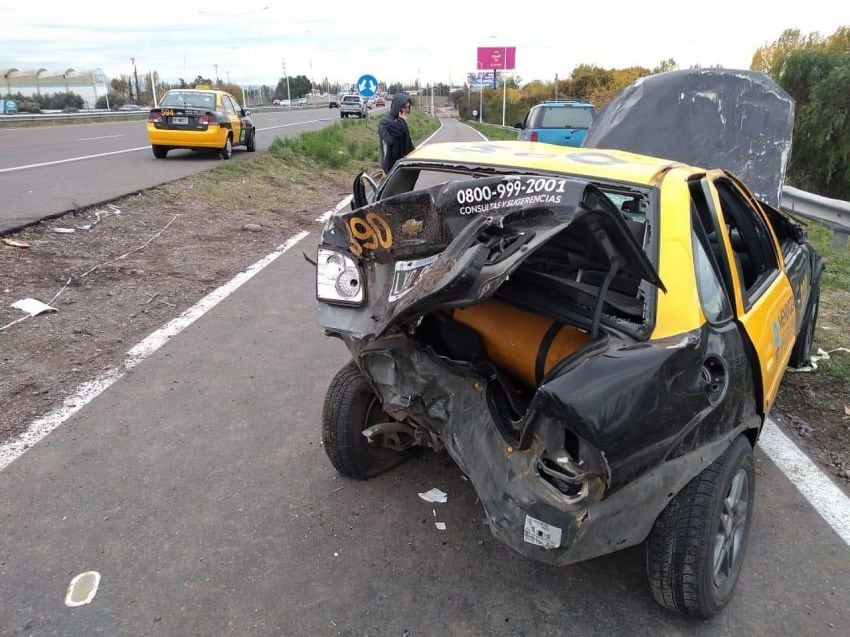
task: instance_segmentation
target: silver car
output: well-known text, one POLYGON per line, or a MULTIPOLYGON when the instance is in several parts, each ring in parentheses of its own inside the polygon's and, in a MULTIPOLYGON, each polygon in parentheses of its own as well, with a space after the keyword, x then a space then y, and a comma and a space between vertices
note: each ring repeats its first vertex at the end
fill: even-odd
POLYGON ((340 117, 343 118, 351 116, 355 116, 359 118, 368 117, 368 110, 366 102, 360 95, 354 94, 349 94, 342 97, 340 104, 340 117))

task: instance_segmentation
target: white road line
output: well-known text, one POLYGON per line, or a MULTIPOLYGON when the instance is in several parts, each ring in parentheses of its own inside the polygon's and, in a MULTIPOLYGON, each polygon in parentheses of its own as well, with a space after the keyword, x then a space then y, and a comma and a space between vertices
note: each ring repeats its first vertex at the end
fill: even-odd
POLYGON ((113 134, 115 135, 110 135, 94 137, 86 138, 81 138, 74 141, 83 141, 87 141, 104 139, 108 139, 121 137, 125 136, 122 134, 113 134))
POLYGON ((812 460, 801 451, 779 428, 773 421, 768 421, 762 431, 758 444, 813 507, 848 545, 850 545, 850 498, 819 469, 812 460))
POLYGON ((339 202, 334 208, 327 211, 318 217, 317 217, 315 221, 323 224, 334 214, 340 211, 341 209, 350 204, 351 200, 353 199, 353 195, 348 195, 339 202))
POLYGON ((473 127, 468 124, 464 122, 458 122, 461 124, 467 127, 471 130, 477 134, 485 141, 490 141, 485 135, 473 127))
POLYGON ((25 431, 13 440, 0 446, 0 472, 30 448, 67 420, 145 359, 199 318, 308 235, 308 231, 302 231, 223 285, 212 292, 186 311, 151 334, 127 352, 123 363, 120 367, 108 370, 94 379, 79 386, 73 394, 64 400, 62 405, 45 416, 31 423, 25 431))
POLYGON ((86 160, 96 158, 144 150, 147 150, 151 147, 147 145, 146 146, 96 154, 46 162, 0 169, 0 173, 8 173, 28 169, 42 167, 86 160))
POLYGON ((439 122, 440 125, 439 128, 426 138, 420 145, 424 145, 428 143, 434 136, 442 130, 444 124, 442 119, 440 119, 439 122))

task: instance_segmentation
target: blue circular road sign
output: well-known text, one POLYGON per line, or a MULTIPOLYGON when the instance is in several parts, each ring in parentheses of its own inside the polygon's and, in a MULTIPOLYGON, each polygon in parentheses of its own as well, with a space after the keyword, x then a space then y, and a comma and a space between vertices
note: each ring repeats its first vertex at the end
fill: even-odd
POLYGON ((364 97, 372 97, 377 94, 378 86, 378 81, 373 75, 365 74, 360 77, 357 81, 357 86, 359 94, 364 97))

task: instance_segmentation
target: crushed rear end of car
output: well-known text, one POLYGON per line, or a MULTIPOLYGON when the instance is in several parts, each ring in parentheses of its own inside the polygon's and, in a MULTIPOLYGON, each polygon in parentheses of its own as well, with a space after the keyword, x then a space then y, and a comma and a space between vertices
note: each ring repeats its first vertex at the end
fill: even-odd
MULTIPOLYGON (((683 369, 693 369, 700 350, 698 333, 664 342, 646 342, 653 326, 653 296, 664 288, 643 246, 655 246, 653 217, 633 228, 596 185, 579 178, 508 175, 458 181, 392 197, 359 209, 335 214, 325 227, 318 252, 318 319, 327 334, 343 339, 391 421, 377 426, 388 431, 405 431, 417 443, 448 452, 476 488, 495 536, 522 554, 548 563, 569 564, 642 542, 669 498, 721 453, 731 434, 707 437, 698 425, 711 406, 683 369)), ((652 209, 651 197, 640 205, 652 209)))

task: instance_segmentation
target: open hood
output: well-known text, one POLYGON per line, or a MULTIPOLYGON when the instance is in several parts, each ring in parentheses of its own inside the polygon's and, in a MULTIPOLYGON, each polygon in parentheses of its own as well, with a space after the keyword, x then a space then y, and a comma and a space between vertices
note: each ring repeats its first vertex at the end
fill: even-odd
POLYGON ((763 201, 778 207, 791 149, 794 118, 794 100, 764 73, 744 70, 708 69, 693 69, 668 72, 641 78, 626 88, 602 109, 589 130, 583 147, 619 149, 678 161, 700 167, 725 169, 735 174, 763 201))
POLYGON ((334 249, 355 259, 362 276, 365 298, 359 307, 342 308, 330 302, 319 302, 319 323, 328 330, 361 338, 381 335, 391 323, 442 309, 471 305, 491 296, 525 260, 560 233, 573 233, 584 243, 591 243, 600 269, 623 273, 664 289, 658 274, 618 210, 599 189, 582 179, 524 175, 461 180, 396 196, 356 210, 333 215, 323 231, 320 249, 334 249))

